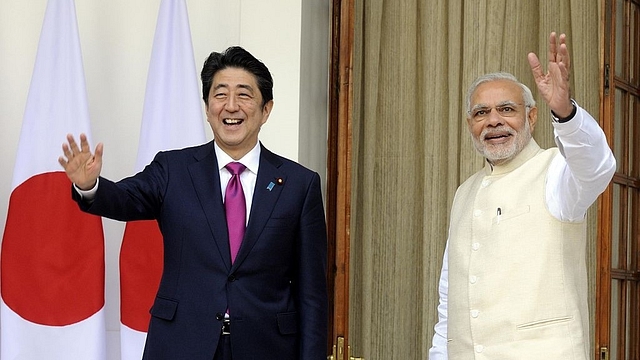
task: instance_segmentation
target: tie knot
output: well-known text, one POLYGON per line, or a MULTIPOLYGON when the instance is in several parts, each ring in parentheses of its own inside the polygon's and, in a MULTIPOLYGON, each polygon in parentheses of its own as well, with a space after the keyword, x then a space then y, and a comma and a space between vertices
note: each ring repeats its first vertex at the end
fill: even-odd
POLYGON ((238 175, 242 173, 246 168, 242 163, 236 162, 230 162, 224 167, 233 175, 238 175))

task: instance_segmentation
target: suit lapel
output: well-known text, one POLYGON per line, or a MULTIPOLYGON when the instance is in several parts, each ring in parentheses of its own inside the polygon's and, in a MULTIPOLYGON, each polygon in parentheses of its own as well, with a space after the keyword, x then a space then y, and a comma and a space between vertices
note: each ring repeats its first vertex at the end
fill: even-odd
POLYGON ((199 151, 195 156, 197 161, 189 166, 190 175, 200 203, 207 219, 211 234, 217 247, 219 254, 227 269, 231 268, 230 250, 228 239, 228 233, 223 202, 222 198, 218 164, 212 141, 199 151))
POLYGON ((233 268, 239 267, 253 247, 260 236, 284 187, 282 186, 286 181, 286 175, 280 168, 282 161, 263 146, 261 145, 260 163, 253 197, 249 220, 243 241, 235 260, 233 268))

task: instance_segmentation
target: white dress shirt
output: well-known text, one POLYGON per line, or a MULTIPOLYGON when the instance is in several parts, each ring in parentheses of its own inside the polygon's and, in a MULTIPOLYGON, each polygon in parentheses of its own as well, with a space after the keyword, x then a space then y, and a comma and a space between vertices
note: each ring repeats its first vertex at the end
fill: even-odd
POLYGON ((218 163, 221 189, 222 193, 222 197, 224 200, 227 185, 232 175, 225 167, 229 162, 241 162, 247 169, 240 175, 240 179, 245 197, 246 209, 246 223, 248 223, 252 202, 253 195, 256 182, 259 165, 260 153, 261 150, 259 142, 248 153, 238 160, 234 160, 219 147, 214 140, 214 146, 218 163))

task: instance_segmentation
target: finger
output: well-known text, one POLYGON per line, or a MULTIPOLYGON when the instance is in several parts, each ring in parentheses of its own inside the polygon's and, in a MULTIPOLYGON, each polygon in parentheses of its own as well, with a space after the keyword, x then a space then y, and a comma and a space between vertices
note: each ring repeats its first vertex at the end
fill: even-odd
POLYGON ((556 62, 557 60, 557 51, 556 38, 556 34, 555 32, 551 32, 549 39, 548 60, 550 62, 556 62))
POLYGON ((103 143, 98 143, 96 146, 94 155, 95 161, 99 161, 100 162, 102 161, 103 151, 103 143))
POLYGON ((560 63, 558 67, 558 72, 556 80, 559 85, 560 83, 560 89, 564 90, 561 92, 570 91, 570 74, 564 63, 560 63))
POLYGON ((80 149, 73 135, 69 134, 67 137, 67 139, 69 146, 70 151, 71 149, 72 154, 76 154, 80 153, 80 149))
POLYGON ((562 58, 562 62, 563 62, 567 69, 570 69, 570 56, 567 44, 566 43, 566 35, 561 33, 560 38, 559 53, 562 58))
POLYGON ((90 152, 90 149, 88 141, 86 136, 83 132, 80 136, 81 144, 81 151, 84 152, 90 152))
POLYGON ((544 77, 544 73, 542 67, 542 66, 536 54, 532 52, 528 54, 528 59, 534 79, 537 81, 537 79, 544 77))
POLYGON ((58 161, 60 165, 61 165, 63 169, 66 169, 67 162, 62 156, 58 158, 58 161))
POLYGON ((71 159, 73 156, 73 154, 69 147, 66 143, 63 143, 62 146, 63 153, 64 155, 67 159, 71 159))

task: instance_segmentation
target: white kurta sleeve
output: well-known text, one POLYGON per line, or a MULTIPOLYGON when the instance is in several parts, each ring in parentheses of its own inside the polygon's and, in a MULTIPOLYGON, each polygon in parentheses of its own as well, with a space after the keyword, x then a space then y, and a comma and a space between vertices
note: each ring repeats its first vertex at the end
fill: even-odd
POLYGON ((557 218, 564 221, 581 221, 589 208, 606 188, 615 173, 616 163, 614 156, 608 144, 604 133, 594 118, 585 110, 578 106, 575 117, 566 123, 553 123, 556 143, 562 156, 556 157, 549 168, 546 191, 547 205, 551 213, 557 218))
POLYGON ((429 360, 448 360, 447 347, 447 310, 448 288, 448 240, 443 257, 443 263, 439 283, 439 296, 438 315, 439 319, 434 328, 435 332, 432 343, 432 346, 429 351, 429 360))

